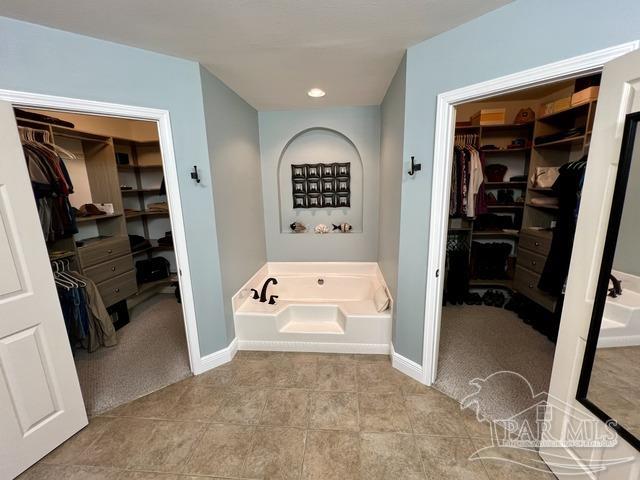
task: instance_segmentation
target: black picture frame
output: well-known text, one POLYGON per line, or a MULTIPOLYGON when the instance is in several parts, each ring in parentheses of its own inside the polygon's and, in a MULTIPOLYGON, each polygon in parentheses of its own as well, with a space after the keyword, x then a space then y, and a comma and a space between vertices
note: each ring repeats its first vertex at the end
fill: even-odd
POLYGON ((317 164, 305 164, 291 165, 293 205, 293 209, 310 208, 350 208, 350 163, 332 163, 328 164, 321 163, 317 164))
MULTIPOLYGON (((640 111, 626 116, 620 156, 607 231, 592 313, 591 321, 576 396, 577 401, 604 422, 609 424, 620 436, 640 452, 640 439, 620 424, 606 412, 588 398, 588 391, 600 333, 604 310, 607 298, 610 276, 613 266, 625 199, 628 180, 634 152, 634 145, 640 120, 640 111)), ((640 144, 635 147, 640 148, 640 144)))

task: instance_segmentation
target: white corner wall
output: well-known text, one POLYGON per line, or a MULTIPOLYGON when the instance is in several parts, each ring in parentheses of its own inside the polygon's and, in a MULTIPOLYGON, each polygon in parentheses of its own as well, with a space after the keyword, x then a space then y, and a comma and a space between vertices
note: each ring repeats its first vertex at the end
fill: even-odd
POLYGON ((265 112, 259 112, 260 145, 262 172, 262 185, 267 254, 268 261, 377 261, 378 245, 378 211, 380 140, 380 108, 375 106, 309 110, 265 112), (354 169, 351 181, 351 209, 333 209, 330 214, 324 209, 295 211, 291 208, 290 163, 331 163, 350 160, 354 169), (310 226, 310 230, 319 223, 325 224, 347 222, 354 226, 353 233, 318 235, 311 232, 303 234, 293 234, 288 231, 288 225, 295 221, 300 221, 310 226), (357 163, 361 161, 361 179, 357 163))

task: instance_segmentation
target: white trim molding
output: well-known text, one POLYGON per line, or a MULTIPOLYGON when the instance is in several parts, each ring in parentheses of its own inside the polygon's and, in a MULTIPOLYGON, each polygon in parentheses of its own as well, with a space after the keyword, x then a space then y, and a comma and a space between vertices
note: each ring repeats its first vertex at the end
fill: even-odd
POLYGON ((333 343, 311 342, 287 341, 265 341, 239 340, 239 350, 278 351, 303 352, 332 353, 371 354, 390 354, 390 344, 333 343))
POLYGON ((169 112, 165 110, 133 106, 25 92, 0 89, 0 100, 8 102, 14 105, 35 108, 43 108, 71 112, 152 121, 157 123, 170 215, 179 279, 191 370, 195 372, 201 369, 201 359, 189 261, 178 177, 169 112))
POLYGON ((199 363, 198 368, 192 373, 198 375, 229 362, 234 358, 238 350, 238 341, 236 336, 228 346, 220 350, 204 356, 199 363))
POLYGON ((417 363, 397 353, 394 348, 392 343, 391 346, 391 356, 392 366, 404 374, 408 376, 421 383, 425 382, 424 381, 424 374, 423 367, 417 363))
POLYGON ((429 240, 423 347, 423 383, 430 386, 436 379, 442 305, 443 277, 440 273, 445 267, 448 209, 451 174, 450 162, 452 156, 455 125, 455 106, 462 103, 484 99, 488 97, 517 91, 583 75, 600 72, 607 62, 639 48, 639 41, 634 41, 586 54, 461 88, 438 94, 435 130, 431 202, 430 209, 429 240))

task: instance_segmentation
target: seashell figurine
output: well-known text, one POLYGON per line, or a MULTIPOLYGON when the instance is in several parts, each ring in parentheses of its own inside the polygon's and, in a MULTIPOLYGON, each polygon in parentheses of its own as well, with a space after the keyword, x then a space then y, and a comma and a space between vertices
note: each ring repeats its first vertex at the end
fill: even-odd
POLYGON ((352 229, 353 227, 348 223, 342 223, 338 225, 332 224, 334 232, 336 230, 340 230, 340 232, 345 233, 349 233, 352 229))
POLYGON ((323 224, 320 224, 315 227, 315 233, 320 234, 325 234, 330 232, 330 228, 323 224))
POLYGON ((305 225, 299 222, 294 222, 290 224, 290 226, 291 230, 295 233, 303 233, 307 230, 305 225))

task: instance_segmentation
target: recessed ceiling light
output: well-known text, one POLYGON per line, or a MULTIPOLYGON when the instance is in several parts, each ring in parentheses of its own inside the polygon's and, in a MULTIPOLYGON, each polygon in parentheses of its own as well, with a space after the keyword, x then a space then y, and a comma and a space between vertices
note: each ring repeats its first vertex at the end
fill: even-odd
POLYGON ((315 98, 319 98, 325 96, 326 92, 321 89, 317 88, 312 88, 307 92, 308 96, 315 98))

